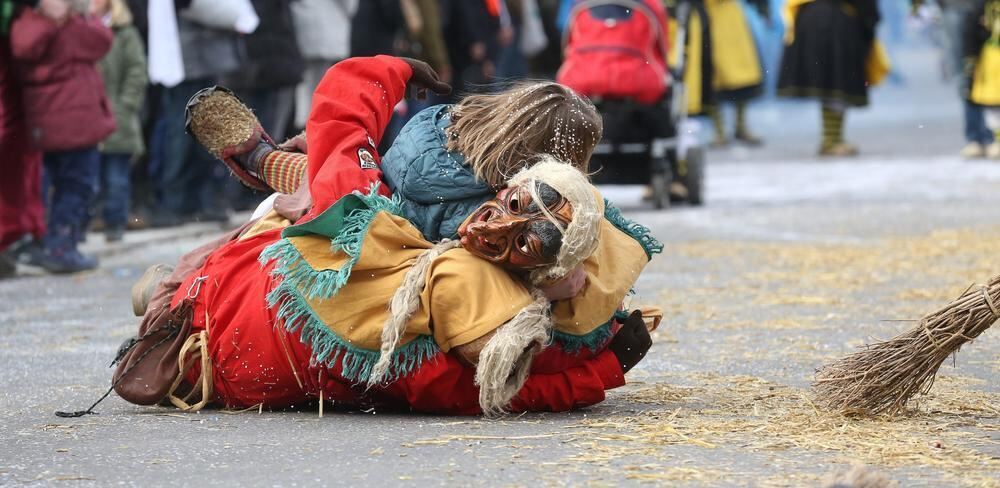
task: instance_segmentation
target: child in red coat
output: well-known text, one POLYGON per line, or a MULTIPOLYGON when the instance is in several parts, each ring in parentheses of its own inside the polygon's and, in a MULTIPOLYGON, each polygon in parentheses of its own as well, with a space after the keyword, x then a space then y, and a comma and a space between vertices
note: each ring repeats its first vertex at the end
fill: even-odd
POLYGON ((24 10, 12 24, 10 35, 11 51, 24 86, 23 99, 30 139, 34 146, 44 152, 45 179, 52 190, 48 205, 49 218, 48 233, 45 238, 45 256, 40 264, 50 272, 66 273, 94 269, 97 265, 96 259, 82 255, 77 248, 89 219, 88 211, 96 195, 100 170, 100 157, 96 146, 115 130, 115 122, 96 63, 110 50, 113 34, 99 19, 73 11, 65 0, 45 0, 38 9, 24 10))

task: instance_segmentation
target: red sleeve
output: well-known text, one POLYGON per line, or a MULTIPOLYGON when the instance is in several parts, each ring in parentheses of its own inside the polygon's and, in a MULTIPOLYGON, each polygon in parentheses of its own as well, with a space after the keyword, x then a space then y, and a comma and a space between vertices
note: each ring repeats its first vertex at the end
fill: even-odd
MULTIPOLYGON (((559 373, 530 375, 523 388, 511 404, 510 412, 537 411, 564 411, 596 404, 604 400, 606 390, 624 385, 624 377, 616 359, 611 351, 606 351, 596 357, 559 373)), ((421 412, 469 415, 481 414, 478 399, 479 391, 474 382, 475 370, 465 366, 456 358, 448 354, 440 354, 434 360, 426 362, 416 372, 405 378, 399 380, 394 384, 403 389, 410 407, 421 412)))
POLYGON ((86 62, 96 62, 100 60, 110 51, 113 40, 113 32, 103 24, 99 18, 95 16, 81 17, 75 16, 70 18, 62 28, 66 30, 72 40, 72 52, 75 59, 86 62))
MULTIPOLYGON (((394 106, 401 100, 412 71, 408 64, 397 58, 386 56, 348 58, 329 69, 314 92, 313 103, 306 130, 309 144, 308 161, 308 179, 314 212, 322 212, 343 196, 356 190, 367 192, 372 184, 381 181, 380 163, 376 148, 392 115, 394 106), (367 167, 361 162, 362 152, 374 159, 374 167, 367 167)), ((381 193, 388 196, 389 190, 382 184, 381 193)))
POLYGON ((55 22, 49 19, 32 9, 23 9, 21 13, 15 20, 11 26, 10 36, 11 50, 14 58, 21 61, 35 62, 41 59, 45 54, 58 31, 58 27, 55 22))
POLYGON ((510 412, 537 411, 564 411, 593 405, 605 400, 605 391, 625 385, 623 373, 617 359, 611 351, 606 350, 593 359, 585 361, 580 365, 558 373, 530 375, 521 390, 512 402, 510 408, 510 412))

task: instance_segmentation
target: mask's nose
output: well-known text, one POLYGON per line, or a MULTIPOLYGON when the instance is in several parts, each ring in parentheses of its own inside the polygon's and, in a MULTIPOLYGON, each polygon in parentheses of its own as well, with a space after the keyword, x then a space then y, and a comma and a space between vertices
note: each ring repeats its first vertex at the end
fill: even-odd
POLYGON ((514 232, 524 225, 525 219, 500 219, 483 222, 479 222, 469 225, 468 229, 468 233, 482 238, 491 243, 496 244, 508 237, 514 232))

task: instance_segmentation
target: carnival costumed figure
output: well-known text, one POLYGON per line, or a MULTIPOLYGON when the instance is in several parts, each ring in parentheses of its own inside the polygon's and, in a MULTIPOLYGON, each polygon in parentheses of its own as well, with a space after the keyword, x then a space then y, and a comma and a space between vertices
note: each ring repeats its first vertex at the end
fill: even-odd
POLYGON ((987 126, 994 134, 993 142, 986 148, 986 156, 992 159, 1000 159, 1000 0, 983 0, 979 9, 970 14, 966 22, 964 45, 964 62, 967 72, 972 76, 968 98, 972 103, 982 107, 987 126))
MULTIPOLYGON (((763 70, 757 47, 744 11, 744 3, 739 0, 705 0, 705 5, 711 27, 711 59, 713 64, 712 81, 716 104, 709 107, 708 112, 712 118, 715 130, 714 145, 724 145, 729 143, 718 103, 731 102, 735 104, 736 117, 733 137, 736 141, 755 146, 763 142, 750 132, 746 124, 745 115, 747 104, 753 99, 761 95, 763 86, 763 70)), ((751 4, 760 11, 765 18, 768 14, 768 0, 750 0, 751 4)))
POLYGON ((848 107, 862 107, 868 105, 868 88, 880 82, 888 73, 888 59, 884 50, 875 38, 875 29, 879 19, 877 3, 870 0, 788 0, 783 13, 786 32, 786 44, 781 64, 778 92, 780 96, 817 99, 821 102, 823 135, 819 151, 820 156, 852 156, 857 154, 857 148, 845 142, 843 136, 844 117, 848 107))
MULTIPOLYGON (((115 387, 128 400, 145 405, 169 400, 182 408, 197 408, 212 401, 230 406, 299 404, 313 397, 345 404, 407 407, 421 411, 459 413, 568 409, 601 401, 605 390, 623 383, 622 373, 636 363, 648 347, 648 334, 638 314, 625 319, 619 305, 649 257, 644 247, 656 241, 632 237, 636 226, 609 226, 604 202, 577 169, 549 158, 517 173, 493 200, 481 205, 459 227, 460 241, 429 242, 402 214, 399 197, 388 197, 374 149, 408 81, 439 88, 416 63, 381 57, 346 60, 330 70, 318 89, 310 123, 308 189, 311 205, 292 205, 294 198, 276 199, 273 211, 220 242, 190 254, 154 293, 136 342, 124 348, 115 387), (588 269, 588 285, 577 297, 552 307, 537 286, 562 277, 582 265, 588 269), (174 351, 151 361, 142 359, 158 347, 174 351), (181 392, 189 390, 201 400, 192 406, 181 392), (615 263, 621 271, 607 274, 600 263, 615 263), (535 355, 550 339, 558 345, 535 355), (156 376, 177 381, 149 382, 156 376), (178 363, 189 367, 178 377, 178 363)), ((264 183, 266 167, 247 168, 237 161, 244 177, 264 183)))

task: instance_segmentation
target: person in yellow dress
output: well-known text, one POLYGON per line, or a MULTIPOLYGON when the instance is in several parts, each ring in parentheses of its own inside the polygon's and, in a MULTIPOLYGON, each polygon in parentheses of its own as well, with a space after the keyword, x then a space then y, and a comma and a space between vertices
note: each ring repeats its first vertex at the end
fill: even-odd
POLYGON ((856 147, 845 142, 843 136, 844 115, 848 107, 862 107, 868 105, 868 87, 878 83, 888 72, 887 56, 875 39, 875 29, 880 18, 877 3, 871 0, 787 0, 783 16, 786 26, 786 44, 781 64, 778 91, 778 96, 819 99, 822 107, 823 136, 819 151, 820 156, 854 156, 858 152, 856 147))
MULTIPOLYGON (((761 95, 763 84, 763 72, 760 57, 744 9, 744 2, 740 0, 705 0, 710 29, 713 70, 712 80, 716 103, 706 108, 712 118, 715 131, 714 145, 724 145, 729 143, 719 103, 734 102, 736 115, 733 139, 749 145, 756 146, 762 143, 761 139, 751 133, 747 127, 745 114, 748 102, 761 95)), ((768 5, 767 0, 748 0, 763 16, 767 17, 768 5)))

